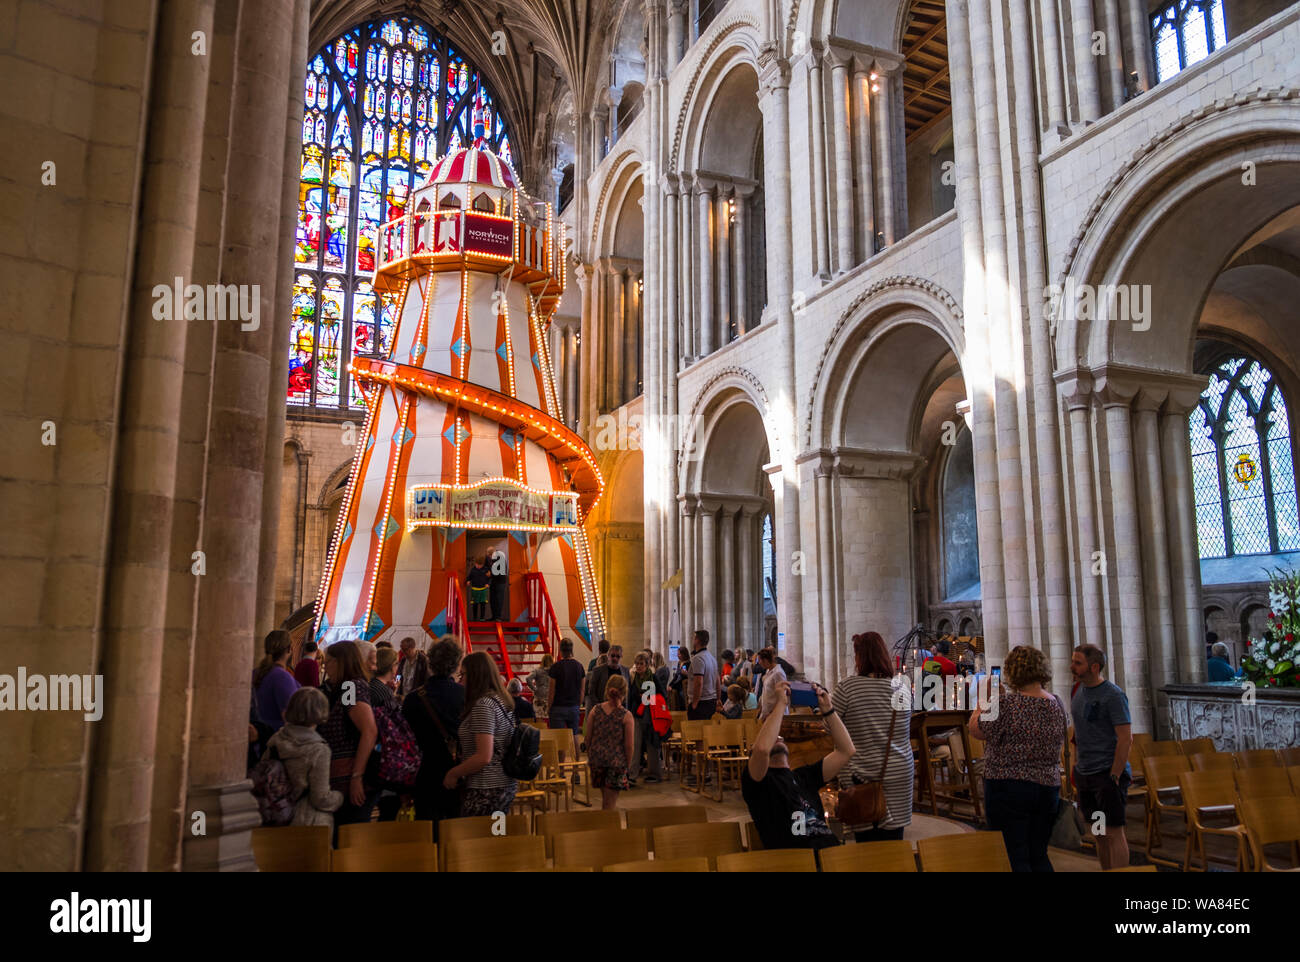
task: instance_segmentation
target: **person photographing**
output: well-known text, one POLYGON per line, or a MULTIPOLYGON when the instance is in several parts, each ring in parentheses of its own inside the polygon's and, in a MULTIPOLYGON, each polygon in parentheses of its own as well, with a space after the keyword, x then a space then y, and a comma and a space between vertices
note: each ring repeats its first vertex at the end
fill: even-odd
POLYGON ((819 789, 835 779, 856 752, 848 732, 825 689, 815 684, 819 713, 833 742, 834 750, 817 762, 792 770, 789 761, 789 750, 780 733, 790 695, 789 682, 779 681, 772 684, 774 710, 767 716, 751 749, 747 767, 742 776, 742 795, 765 848, 822 848, 840 844, 825 820, 819 789))

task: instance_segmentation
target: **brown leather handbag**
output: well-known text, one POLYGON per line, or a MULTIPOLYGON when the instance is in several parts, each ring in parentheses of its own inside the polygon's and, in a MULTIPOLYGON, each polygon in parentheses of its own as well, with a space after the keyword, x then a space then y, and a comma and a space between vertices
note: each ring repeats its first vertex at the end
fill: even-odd
POLYGON ((891 722, 879 779, 856 784, 839 792, 836 810, 837 818, 847 826, 873 826, 886 818, 888 814, 884 780, 891 751, 897 716, 897 711, 891 713, 891 722))

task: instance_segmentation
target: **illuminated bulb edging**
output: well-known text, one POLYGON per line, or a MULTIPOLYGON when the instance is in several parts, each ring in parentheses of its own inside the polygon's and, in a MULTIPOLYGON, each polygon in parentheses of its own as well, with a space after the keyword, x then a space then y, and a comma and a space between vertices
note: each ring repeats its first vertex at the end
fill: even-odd
MULTIPOLYGON (((404 440, 398 443, 397 457, 392 469, 385 481, 385 498, 381 518, 386 532, 393 495, 396 485, 397 476, 400 472, 405 444, 404 440)), ((373 601, 379 579, 386 539, 381 537, 378 542, 374 563, 374 571, 365 608, 365 614, 361 624, 364 631, 368 631, 373 610, 373 601)), ((414 399, 407 397, 403 403, 399 419, 398 436, 404 438, 407 420, 414 399)))

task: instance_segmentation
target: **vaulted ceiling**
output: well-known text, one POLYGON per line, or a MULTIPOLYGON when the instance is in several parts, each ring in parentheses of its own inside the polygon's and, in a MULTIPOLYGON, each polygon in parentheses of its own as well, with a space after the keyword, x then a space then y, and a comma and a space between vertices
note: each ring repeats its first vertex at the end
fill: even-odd
POLYGON ((521 177, 533 184, 542 176, 558 103, 566 90, 572 90, 578 103, 590 103, 607 67, 610 38, 625 5, 641 0, 312 0, 310 47, 313 51, 357 23, 402 14, 419 17, 449 39, 482 71, 512 130, 521 177), (507 47, 504 55, 493 55, 494 34, 500 31, 507 47))

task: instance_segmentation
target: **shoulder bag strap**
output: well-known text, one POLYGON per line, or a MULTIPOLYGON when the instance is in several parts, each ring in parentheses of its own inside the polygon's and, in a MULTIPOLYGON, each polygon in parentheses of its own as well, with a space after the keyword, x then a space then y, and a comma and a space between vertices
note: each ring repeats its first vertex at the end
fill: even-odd
POLYGON ((881 768, 880 781, 883 783, 887 769, 888 762, 892 751, 892 737, 894 733, 897 719, 897 711, 891 709, 891 723, 888 736, 881 768))
POLYGON ((444 741, 449 743, 453 740, 447 733, 438 713, 430 701, 428 700, 426 691, 422 688, 417 692, 420 699, 431 719, 434 723, 444 741))

